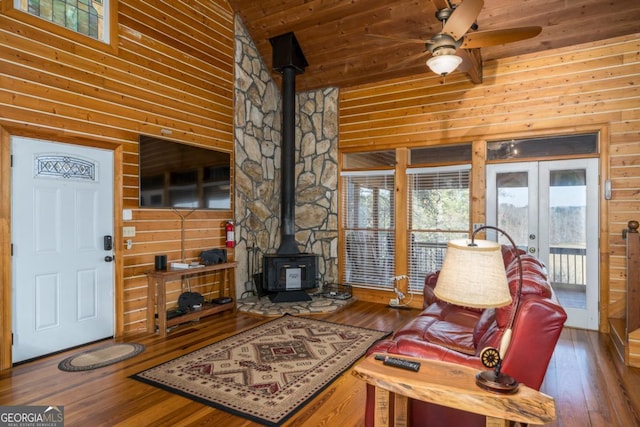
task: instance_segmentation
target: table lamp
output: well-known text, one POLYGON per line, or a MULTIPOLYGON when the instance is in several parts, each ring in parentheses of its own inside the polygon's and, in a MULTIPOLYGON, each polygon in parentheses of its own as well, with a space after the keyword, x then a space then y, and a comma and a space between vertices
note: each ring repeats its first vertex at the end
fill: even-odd
POLYGON ((476 377, 476 384, 486 390, 502 393, 512 393, 516 391, 518 384, 516 380, 500 371, 501 362, 510 343, 512 328, 520 298, 523 277, 522 264, 518 249, 510 236, 501 229, 491 226, 481 226, 474 231, 470 240, 453 240, 449 242, 443 263, 434 291, 435 296, 442 300, 456 305, 477 308, 497 308, 512 304, 500 243, 492 241, 475 239, 477 232, 486 229, 493 229, 503 234, 510 242, 518 263, 519 281, 508 326, 502 337, 499 351, 494 349, 483 350, 481 358, 485 366, 495 368, 494 370, 480 372, 476 377))

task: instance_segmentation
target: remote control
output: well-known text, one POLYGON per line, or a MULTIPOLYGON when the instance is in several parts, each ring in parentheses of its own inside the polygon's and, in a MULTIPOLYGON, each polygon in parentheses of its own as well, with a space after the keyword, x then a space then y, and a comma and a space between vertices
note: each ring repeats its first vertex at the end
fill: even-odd
POLYGON ((404 369, 413 371, 418 372, 421 365, 419 362, 411 361, 403 359, 392 357, 380 355, 376 355, 374 359, 383 361, 383 365, 391 366, 404 369))

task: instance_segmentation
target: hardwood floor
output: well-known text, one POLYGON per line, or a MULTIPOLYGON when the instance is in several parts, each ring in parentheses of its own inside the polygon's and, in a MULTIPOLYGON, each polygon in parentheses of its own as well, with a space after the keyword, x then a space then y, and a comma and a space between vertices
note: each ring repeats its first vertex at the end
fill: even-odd
POLYGON ((558 420, 548 426, 640 426, 640 373, 640 369, 624 367, 610 347, 608 335, 586 330, 565 328, 560 338, 549 366, 541 390, 555 398, 558 420))
MULTIPOLYGON (((242 314, 220 313, 172 332, 165 340, 156 336, 142 335, 126 339, 144 344, 147 348, 144 353, 124 362, 88 372, 62 372, 57 369, 58 362, 78 350, 62 353, 17 366, 0 374, 0 406, 21 405, 64 405, 66 426, 146 426, 253 426, 257 424, 128 378, 135 373, 194 350, 262 322, 267 319, 242 314)), ((626 368, 615 362, 608 344, 608 336, 589 331, 566 329, 562 335, 550 364, 542 390, 556 399, 558 420, 549 426, 640 426, 640 415, 631 408, 640 408, 640 369, 626 368)), ((365 384, 346 372, 287 422, 285 426, 361 426, 363 422, 365 384)), ((394 330, 416 315, 417 311, 392 309, 382 305, 357 302, 340 312, 314 317, 331 321, 384 330, 394 330)), ((81 349, 100 346, 104 341, 81 349)))

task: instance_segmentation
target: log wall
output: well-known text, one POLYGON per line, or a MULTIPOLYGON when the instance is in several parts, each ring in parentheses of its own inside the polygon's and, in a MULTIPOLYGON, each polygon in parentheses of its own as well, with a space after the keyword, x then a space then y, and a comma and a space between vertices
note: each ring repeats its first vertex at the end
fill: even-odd
MULTIPOLYGON (((608 329, 607 317, 621 317, 625 308, 625 245, 620 233, 629 219, 636 218, 640 197, 640 35, 635 35, 490 62, 484 64, 484 84, 472 85, 459 73, 448 76, 442 85, 441 78, 429 73, 411 78, 342 89, 340 97, 340 153, 365 150, 423 146, 467 142, 474 142, 474 165, 472 193, 472 222, 484 222, 484 178, 483 157, 485 140, 591 131, 601 131, 601 181, 610 177, 613 185, 613 197, 609 202, 601 198, 600 220, 601 254, 601 329, 608 329)), ((361 297, 379 300, 365 291, 361 297)))
MULTIPOLYGON (((12 0, 5 0, 0 15, 0 122, 1 141, 0 162, 2 205, 0 213, 2 237, 0 248, 2 327, 0 364, 6 368, 10 354, 11 287, 9 151, 10 134, 111 149, 115 151, 116 200, 115 219, 116 281, 116 333, 121 334, 145 329, 146 280, 142 272, 153 267, 153 256, 158 253, 166 253, 170 261, 181 259, 183 229, 181 217, 170 209, 138 209, 138 137, 142 133, 233 153, 234 24, 232 11, 225 0, 165 2, 150 0, 121 0, 117 3, 117 37, 110 46, 82 37, 68 37, 63 30, 47 31, 45 22, 11 10, 12 0), (136 235, 132 239, 132 248, 128 250, 122 237, 122 226, 136 226, 136 235), (133 221, 122 221, 122 209, 132 209, 133 221)), ((185 218, 184 243, 186 258, 197 256, 202 249, 224 246, 224 222, 232 217, 232 210, 218 211, 197 211, 185 218)))

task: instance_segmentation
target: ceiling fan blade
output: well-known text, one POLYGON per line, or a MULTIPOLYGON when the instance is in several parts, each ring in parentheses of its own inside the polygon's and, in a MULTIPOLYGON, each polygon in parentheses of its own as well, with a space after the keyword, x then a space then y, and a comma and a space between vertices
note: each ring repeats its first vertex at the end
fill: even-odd
POLYGON ((461 45, 462 48, 478 48, 503 44, 519 41, 537 36, 542 30, 542 28, 538 26, 533 26, 529 27, 523 27, 507 29, 480 31, 466 34, 461 45))
POLYGON ((451 9, 452 7, 450 0, 431 0, 437 10, 444 9, 451 9))
POLYGON ((367 33, 368 36, 376 37, 377 38, 381 38, 398 42, 407 43, 419 43, 424 45, 427 41, 427 40, 416 39, 408 38, 402 38, 390 36, 375 34, 371 33, 367 33))
POLYGON ((453 37, 456 41, 463 37, 475 22, 484 4, 484 0, 463 0, 454 10, 451 15, 447 20, 443 28, 442 32, 453 37))
POLYGON ((392 65, 385 68, 387 70, 393 70, 405 68, 407 66, 414 66, 421 62, 425 66, 425 70, 427 70, 425 63, 426 59, 430 54, 426 49, 425 51, 412 55, 402 60, 396 62, 392 65))

